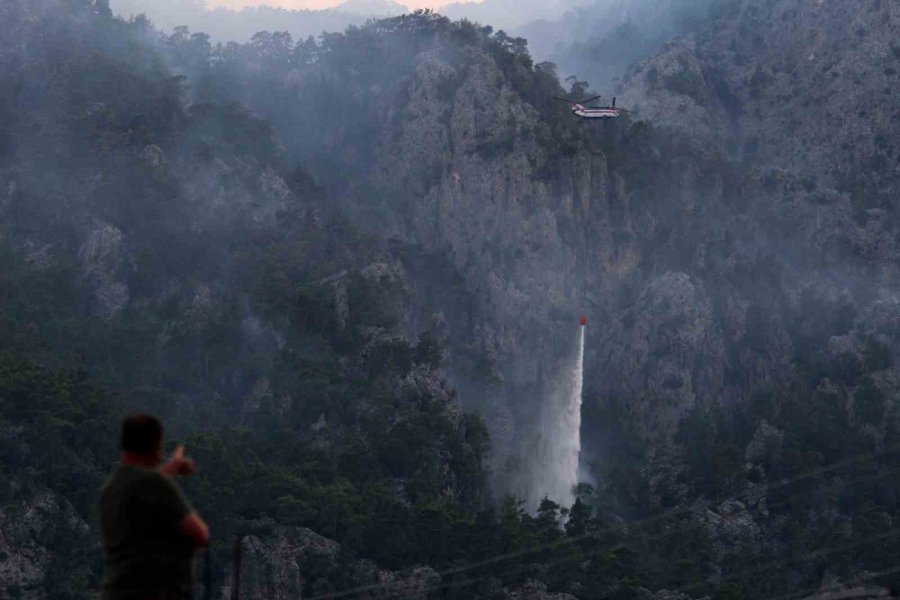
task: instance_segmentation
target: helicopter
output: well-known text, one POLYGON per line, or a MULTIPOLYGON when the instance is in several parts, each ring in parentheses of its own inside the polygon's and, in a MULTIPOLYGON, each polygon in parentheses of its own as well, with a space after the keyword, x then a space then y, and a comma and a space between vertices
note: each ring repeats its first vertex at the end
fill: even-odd
POLYGON ((616 107, 616 98, 614 97, 610 106, 589 108, 584 105, 603 97, 599 95, 580 102, 576 102, 565 98, 555 97, 556 100, 567 102, 571 105, 571 113, 584 119, 607 119, 619 117, 621 113, 627 113, 632 112, 625 109, 616 107))

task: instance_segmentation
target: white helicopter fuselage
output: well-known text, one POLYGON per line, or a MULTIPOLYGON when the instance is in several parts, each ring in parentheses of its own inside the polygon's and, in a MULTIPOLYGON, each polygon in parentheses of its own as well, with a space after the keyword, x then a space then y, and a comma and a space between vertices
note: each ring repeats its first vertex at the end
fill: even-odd
POLYGON ((620 116, 619 110, 614 108, 589 108, 579 105, 575 105, 572 109, 572 113, 575 115, 585 119, 603 119, 616 118, 620 116))

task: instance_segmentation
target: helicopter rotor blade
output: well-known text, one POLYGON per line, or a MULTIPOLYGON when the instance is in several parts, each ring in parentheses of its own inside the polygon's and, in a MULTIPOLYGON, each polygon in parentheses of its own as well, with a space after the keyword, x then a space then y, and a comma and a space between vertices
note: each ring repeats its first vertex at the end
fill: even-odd
POLYGON ((616 108, 616 97, 613 97, 612 102, 612 107, 615 108, 616 108))
POLYGON ((570 104, 574 104, 577 102, 576 101, 565 98, 559 97, 555 97, 552 99, 556 100, 566 102, 570 104))
POLYGON ((594 97, 580 102, 578 103, 583 105, 598 99, 602 98, 602 95, 598 95, 594 97))

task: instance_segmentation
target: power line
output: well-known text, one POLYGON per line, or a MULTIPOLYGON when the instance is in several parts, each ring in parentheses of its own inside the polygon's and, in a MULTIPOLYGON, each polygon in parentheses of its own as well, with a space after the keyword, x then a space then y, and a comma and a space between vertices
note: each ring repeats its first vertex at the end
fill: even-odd
MULTIPOLYGON (((900 474, 900 467, 896 467, 887 470, 875 475, 869 475, 849 480, 844 483, 849 487, 862 483, 872 481, 876 481, 895 474, 900 474)), ((819 494, 825 494, 833 490, 825 489, 815 489, 802 492, 798 492, 782 499, 776 502, 767 502, 767 508, 778 507, 788 504, 790 500, 806 496, 811 496, 819 494)))
MULTIPOLYGON (((807 478, 828 473, 858 462, 875 458, 900 450, 900 444, 888 447, 878 452, 862 453, 825 466, 816 468, 792 477, 770 484, 745 489, 726 499, 718 501, 719 504, 754 493, 767 494, 772 491, 780 489, 807 478)), ((571 545, 586 539, 594 538, 605 533, 614 533, 618 528, 610 528, 569 537, 549 543, 495 556, 479 561, 437 572, 438 577, 443 578, 527 555, 571 545)), ((644 526, 673 517, 689 514, 704 504, 695 502, 695 505, 671 510, 626 524, 628 528, 644 526)), ((377 583, 314 597, 309 600, 334 600, 371 591, 384 590, 391 583, 377 583)), ((883 477, 900 469, 899 467, 873 478, 877 479, 883 477)), ((826 490, 798 493, 796 496, 826 492, 826 490)), ((671 535, 671 533, 645 539, 647 541, 671 535)))
MULTIPOLYGON (((726 582, 733 581, 745 576, 768 571, 785 563, 791 564, 840 551, 846 550, 870 543, 890 539, 900 534, 900 529, 894 528, 887 532, 842 544, 824 547, 817 550, 782 560, 778 559, 769 562, 764 565, 731 573, 719 580, 716 585, 726 582)), ((678 591, 682 592, 705 587, 710 583, 696 583, 685 586, 679 586, 678 591)))
MULTIPOLYGON (((832 597, 825 595, 829 592, 820 587, 816 588, 811 588, 794 593, 769 597, 762 600, 793 600, 797 598, 809 597, 810 599, 815 598, 818 600, 832 600, 832 597)), ((890 575, 900 573, 900 564, 879 572, 864 574, 859 574, 851 579, 853 583, 871 580, 890 575)), ((837 586, 831 586, 833 590, 837 586)))
MULTIPOLYGON (((428 588, 428 592, 458 587, 462 588, 491 579, 502 579, 532 567, 534 565, 519 565, 514 568, 498 574, 494 573, 474 578, 469 578, 462 581, 444 583, 440 585, 428 588)), ((864 544, 889 538, 897 535, 900 531, 896 529, 886 534, 881 534, 846 544, 824 548, 793 558, 787 562, 793 562, 858 546, 864 544)), ((613 552, 628 546, 624 543, 610 548, 602 548, 576 556, 564 557, 548 563, 543 563, 542 566, 546 568, 554 567, 580 560, 586 560, 605 552, 613 552)), ((390 584, 384 584, 380 587, 387 595, 382 598, 386 600, 390 598, 402 598, 410 594, 400 590, 390 591, 390 584)), ((741 572, 720 580, 717 584, 735 580, 751 572, 741 572)), ((695 584, 687 587, 679 587, 679 591, 703 587, 709 584, 695 584)), ((772 564, 757 568, 751 571, 756 572, 771 568, 772 564)), ((783 561, 772 561, 775 567, 783 561)), ((668 536, 678 532, 669 532, 668 536)))
MULTIPOLYGON (((793 563, 870 543, 892 538, 900 534, 900 529, 892 529, 890 531, 847 543, 824 547, 811 552, 784 560, 773 560, 764 566, 733 573, 726 577, 719 580, 716 584, 735 580, 741 577, 755 573, 768 570, 775 566, 786 563, 793 563)), ((599 548, 592 551, 575 556, 565 557, 552 562, 543 564, 544 568, 581 560, 585 560, 606 552, 613 552, 627 548, 634 543, 624 542, 608 548, 599 548)), ((501 574, 491 574, 459 582, 450 582, 430 589, 443 589, 451 587, 464 587, 491 578, 501 578, 514 574, 532 565, 520 565, 501 574)), ((682 533, 682 531, 671 531, 666 533, 643 540, 644 542, 682 533)), ((705 587, 708 583, 694 584, 684 587, 679 586, 679 591, 705 587)), ((698 523, 691 526, 693 528, 703 527, 703 523, 698 523)))
MULTIPOLYGON (((758 572, 765 571, 784 563, 793 563, 838 551, 845 550, 869 543, 889 539, 896 536, 900 531, 895 529, 888 532, 866 538, 824 548, 784 560, 775 560, 763 566, 730 574, 716 582, 716 585, 758 572)), ((417 582, 408 580, 386 582, 343 591, 335 594, 327 594, 315 597, 310 600, 320 600, 377 591, 388 595, 383 598, 403 597, 411 593, 401 588, 415 587, 417 582)), ((562 557, 554 561, 541 563, 541 568, 550 568, 571 562, 588 560, 600 554, 621 550, 642 543, 684 533, 684 530, 675 530, 634 542, 625 542, 609 547, 597 548, 589 552, 581 552, 573 556, 562 557)), ((429 587, 428 591, 433 591, 452 588, 463 588, 491 579, 503 579, 533 567, 533 564, 521 564, 500 573, 490 573, 482 576, 466 578, 461 581, 449 581, 436 586, 429 587)), ((700 588, 710 584, 705 583, 679 587, 679 591, 700 588)), ((694 523, 689 527, 694 529, 703 527, 704 523, 694 523)))

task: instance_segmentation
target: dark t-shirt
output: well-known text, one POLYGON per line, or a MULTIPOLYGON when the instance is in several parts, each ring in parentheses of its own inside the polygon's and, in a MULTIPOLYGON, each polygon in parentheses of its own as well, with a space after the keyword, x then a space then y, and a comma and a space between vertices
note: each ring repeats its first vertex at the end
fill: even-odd
POLYGON ((192 508, 172 479, 154 470, 130 465, 120 465, 102 490, 99 507, 104 561, 103 600, 132 600, 148 598, 186 598, 192 579, 193 543, 176 530, 178 523, 191 512, 192 508))

